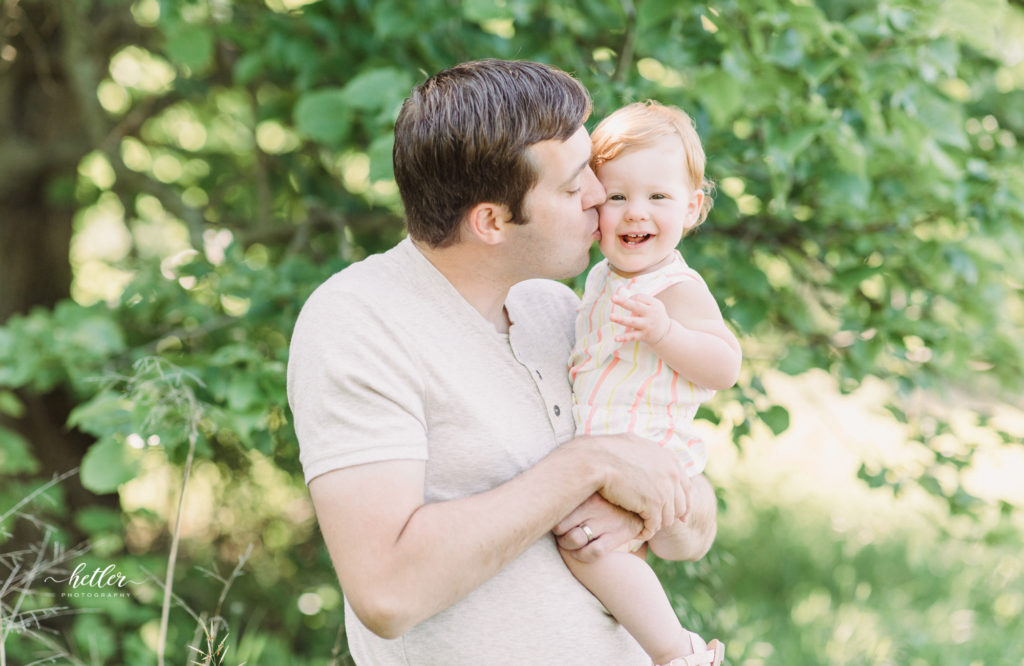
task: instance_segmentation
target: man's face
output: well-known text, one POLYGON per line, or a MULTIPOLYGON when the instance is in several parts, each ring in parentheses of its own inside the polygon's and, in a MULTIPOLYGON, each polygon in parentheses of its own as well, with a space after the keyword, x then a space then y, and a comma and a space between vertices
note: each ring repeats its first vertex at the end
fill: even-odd
POLYGON ((509 233, 517 264, 522 267, 524 279, 537 278, 566 279, 580 274, 589 265, 589 250, 594 241, 599 239, 597 206, 605 201, 605 192, 589 165, 591 146, 589 135, 583 126, 565 142, 555 139, 542 141, 529 147, 528 152, 539 173, 538 181, 526 194, 522 211, 527 221, 520 225, 513 225, 509 233))

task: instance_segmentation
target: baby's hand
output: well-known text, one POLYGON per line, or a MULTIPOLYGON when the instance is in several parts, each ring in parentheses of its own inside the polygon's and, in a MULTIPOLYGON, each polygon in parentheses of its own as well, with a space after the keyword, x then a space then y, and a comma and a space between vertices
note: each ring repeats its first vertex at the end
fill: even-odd
POLYGON ((663 339, 671 327, 671 320, 668 315, 664 304, 660 299, 644 294, 639 294, 628 298, 617 296, 612 296, 612 302, 617 305, 630 311, 633 316, 624 316, 613 312, 610 317, 611 321, 626 326, 629 330, 615 337, 616 342, 641 341, 653 346, 663 339))

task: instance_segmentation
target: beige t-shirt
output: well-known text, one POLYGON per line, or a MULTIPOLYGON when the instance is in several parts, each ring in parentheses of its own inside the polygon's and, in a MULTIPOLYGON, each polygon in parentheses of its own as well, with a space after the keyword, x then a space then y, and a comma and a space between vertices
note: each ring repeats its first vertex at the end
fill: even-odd
MULTIPOLYGON (((512 324, 508 336, 497 333, 407 239, 389 251, 366 259, 329 278, 305 303, 292 337, 288 373, 288 392, 300 446, 300 458, 307 481, 331 470, 372 461, 415 459, 426 460, 425 501, 436 502, 467 496, 498 486, 531 466, 573 435, 572 398, 567 373, 577 299, 570 289, 553 281, 531 280, 515 285, 505 302, 512 324)), ((394 640, 381 639, 365 628, 346 603, 346 629, 356 663, 376 666, 489 664, 649 666, 650 661, 636 642, 573 577, 560 558, 552 536, 546 536, 462 600, 394 640)))

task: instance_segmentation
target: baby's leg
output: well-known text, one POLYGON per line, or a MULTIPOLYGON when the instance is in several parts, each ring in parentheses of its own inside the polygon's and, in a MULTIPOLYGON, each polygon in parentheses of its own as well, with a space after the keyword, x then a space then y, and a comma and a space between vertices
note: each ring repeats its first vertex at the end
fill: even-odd
POLYGON ((668 663, 674 658, 691 654, 692 649, 688 633, 681 625, 656 575, 643 559, 624 550, 609 553, 590 563, 582 563, 563 551, 563 558, 575 577, 604 604, 607 609, 635 638, 656 664, 668 663))

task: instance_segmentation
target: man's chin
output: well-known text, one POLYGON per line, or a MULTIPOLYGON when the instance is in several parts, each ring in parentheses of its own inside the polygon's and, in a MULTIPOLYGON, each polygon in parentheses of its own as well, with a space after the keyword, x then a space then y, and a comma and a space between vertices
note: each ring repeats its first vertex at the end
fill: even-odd
POLYGON ((581 274, 586 271, 590 264, 590 259, 589 248, 587 253, 582 259, 579 263, 578 266, 571 275, 569 275, 561 279, 570 279, 575 277, 581 274))

